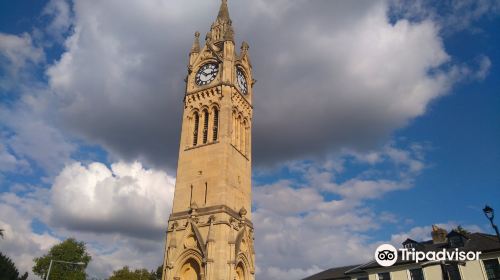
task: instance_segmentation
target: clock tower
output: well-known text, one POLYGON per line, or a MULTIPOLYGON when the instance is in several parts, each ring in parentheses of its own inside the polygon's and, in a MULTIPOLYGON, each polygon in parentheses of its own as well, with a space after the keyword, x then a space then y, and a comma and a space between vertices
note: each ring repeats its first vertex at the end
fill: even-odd
POLYGON ((253 280, 255 271, 254 261, 253 226, 251 219, 251 142, 253 83, 252 68, 248 53, 249 47, 247 43, 243 42, 239 51, 236 51, 232 23, 228 11, 227 0, 222 0, 218 15, 206 36, 204 44, 200 45, 200 34, 196 31, 193 45, 189 54, 188 73, 186 79, 186 86, 176 183, 172 213, 169 218, 166 240, 163 276, 162 280, 253 280))

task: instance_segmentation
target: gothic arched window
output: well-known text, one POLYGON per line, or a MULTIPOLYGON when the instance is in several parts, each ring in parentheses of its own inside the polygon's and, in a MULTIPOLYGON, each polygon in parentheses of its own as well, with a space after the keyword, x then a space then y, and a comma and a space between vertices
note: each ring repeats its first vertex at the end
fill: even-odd
POLYGON ((249 149, 248 150, 249 145, 249 141, 248 124, 246 118, 243 122, 243 140, 244 144, 242 148, 242 150, 243 154, 248 155, 249 149))
POLYGON ((242 143, 242 120, 241 115, 237 117, 236 126, 237 126, 236 131, 236 145, 237 149, 241 151, 242 143))
POLYGON ((236 130, 237 126, 236 125, 236 113, 237 112, 233 111, 232 116, 232 143, 235 147, 236 145, 236 135, 237 131, 236 130))
POLYGON ((244 280, 246 279, 245 274, 245 270, 242 264, 241 263, 237 266, 236 271, 236 275, 235 279, 240 280, 244 280))
POLYGON ((214 142, 218 140, 218 128, 219 116, 219 112, 217 108, 215 106, 213 109, 213 132, 212 137, 213 135, 213 140, 214 142))
POLYGON ((203 117, 204 121, 203 132, 203 144, 206 144, 208 140, 208 132, 209 118, 209 114, 207 109, 203 110, 203 117))
POLYGON ((193 132, 193 146, 196 146, 198 143, 198 135, 199 121, 199 117, 198 112, 195 112, 193 117, 194 121, 193 132))

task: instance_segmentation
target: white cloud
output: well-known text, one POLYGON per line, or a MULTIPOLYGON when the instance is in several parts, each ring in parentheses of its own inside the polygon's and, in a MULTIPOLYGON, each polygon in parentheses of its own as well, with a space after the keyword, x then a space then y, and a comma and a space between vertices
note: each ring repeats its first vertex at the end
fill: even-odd
POLYGON ((314 266, 309 269, 300 269, 296 268, 288 269, 282 269, 275 267, 269 267, 266 272, 270 280, 271 279, 301 279, 305 277, 303 276, 310 276, 322 271, 323 270, 317 267, 318 266, 314 266))
POLYGON ((482 0, 454 0, 441 2, 437 6, 435 1, 429 0, 391 0, 392 8, 392 12, 394 16, 399 17, 409 18, 415 21, 419 21, 423 19, 431 19, 439 25, 442 33, 451 34, 465 30, 475 33, 481 32, 481 29, 474 25, 474 23, 490 16, 495 15, 500 13, 500 4, 498 1, 482 0))
POLYGON ((66 167, 62 171, 55 179, 51 191, 52 218, 54 224, 70 230, 99 233, 118 233, 135 237, 150 239, 157 239, 162 237, 166 226, 166 221, 170 212, 173 199, 174 179, 161 171, 144 169, 140 163, 136 162, 132 164, 118 163, 111 165, 111 169, 100 163, 93 163, 87 166, 83 166, 79 163, 74 163, 66 167))
MULTIPOLYGON (((2 207, 9 207, 14 214, 5 213, 12 217, 23 215, 25 234, 19 236, 6 251, 22 264, 22 268, 27 268, 33 263, 24 254, 29 251, 31 257, 43 254, 47 247, 35 242, 36 240, 51 239, 52 244, 65 237, 72 236, 87 243, 94 260, 88 269, 89 275, 106 278, 114 269, 127 265, 152 269, 161 262, 165 229, 173 198, 175 179, 160 170, 144 168, 139 162, 127 163, 119 162, 108 166, 97 162, 86 165, 75 162, 68 165, 56 176, 50 190, 30 186, 12 188, 21 190, 25 194, 21 197, 13 193, 5 193, 2 197, 2 207), (35 218, 50 227, 51 232, 35 234, 30 224, 35 218), (30 243, 31 251, 22 246, 26 242, 30 243), (130 257, 140 255, 140 259, 130 257)), ((324 176, 321 181, 310 175, 313 169, 325 174, 334 173, 340 175, 345 168, 341 164, 353 159, 359 164, 365 164, 351 156, 344 155, 341 159, 333 159, 320 163, 290 163, 290 171, 306 180, 299 184, 297 180, 283 180, 273 184, 254 187, 255 210, 253 214, 256 231, 256 246, 259 277, 263 279, 281 279, 284 274, 297 279, 327 267, 363 262, 368 258, 375 245, 367 233, 379 229, 383 223, 392 223, 398 218, 388 212, 384 212, 378 217, 376 211, 363 205, 363 200, 374 198, 394 189, 379 189, 377 180, 363 179, 371 188, 355 188, 366 195, 354 195, 337 190, 340 197, 326 198, 323 193, 324 188, 316 184, 337 184, 333 176, 324 176)), ((407 157, 389 157, 387 152, 377 152, 381 159, 380 165, 398 161, 398 168, 405 168, 405 163, 413 161, 415 156, 409 151, 407 157)), ((21 226, 0 215, 5 229, 18 231, 21 226)), ((369 164, 367 169, 376 168, 376 165, 369 164)), ((362 180, 354 176, 353 180, 362 180)), ((402 155, 405 150, 399 149, 402 155)))
POLYGON ((490 59, 486 56, 485 57, 484 55, 479 58, 479 68, 476 72, 475 75, 478 80, 483 80, 488 76, 492 63, 490 59))
POLYGON ((14 72, 24 67, 29 63, 37 63, 41 61, 44 57, 43 50, 34 46, 30 34, 24 33, 19 36, 4 33, 0 33, 0 54, 6 58, 8 62, 11 67, 11 71, 14 72))
POLYGON ((281 181, 272 185, 258 187, 259 191, 254 193, 253 200, 260 206, 265 206, 266 209, 274 213, 285 214, 297 214, 307 212, 315 208, 319 202, 323 202, 323 197, 312 188, 302 188, 298 189, 290 188, 291 182, 287 181, 281 181), (294 204, 289 202, 294 201, 294 204))
POLYGON ((306 190, 320 197, 318 191, 312 188, 297 190, 291 186, 276 185, 254 188, 254 194, 256 205, 256 210, 253 214, 253 219, 256 229, 256 258, 259 269, 258 279, 299 279, 324 269, 336 266, 360 263, 366 261, 373 247, 363 233, 378 228, 377 223, 374 216, 354 202, 345 200, 336 200, 328 201, 323 198, 308 205, 302 201, 302 197, 295 195, 281 196, 285 193, 302 193, 306 190), (279 206, 284 204, 293 205, 303 205, 301 209, 294 208, 292 212, 286 212, 279 206), (270 201, 259 201, 262 192, 275 198, 274 204, 270 201), (308 212, 299 213, 299 209, 308 212))
POLYGON ((31 270, 33 266, 33 257, 40 256, 53 245, 60 241, 52 235, 46 232, 35 233, 32 228, 32 223, 34 219, 41 219, 47 212, 44 202, 44 198, 46 198, 46 193, 43 189, 33 193, 33 196, 21 197, 11 193, 6 193, 0 194, 0 228, 5 230, 4 235, 4 239, 0 240, 0 251, 12 258, 21 273, 28 272, 30 275, 30 279, 35 279, 31 270))
MULTIPOLYGON (((467 73, 456 68, 444 48, 438 25, 430 20, 415 22, 401 19, 393 23, 388 20, 389 4, 383 1, 365 3, 333 2, 316 2, 258 1, 229 4, 238 38, 249 40, 256 79, 254 142, 255 159, 260 163, 316 156, 346 148, 363 152, 375 148, 396 129, 406 125, 410 120, 425 113, 427 105, 434 99, 445 94, 459 80, 474 74, 472 70, 467 73)), ((84 140, 102 145, 115 157, 127 160, 137 159, 160 166, 174 167, 178 147, 175 135, 179 133, 186 56, 195 30, 207 31, 216 14, 218 3, 187 1, 181 3, 169 0, 132 2, 112 1, 102 2, 74 0, 74 32, 65 42, 66 49, 60 60, 47 69, 51 89, 56 93, 59 113, 66 127, 84 140)))
MULTIPOLYGON (((387 2, 327 1, 260 1, 230 4, 237 37, 250 41, 252 59, 257 80, 255 104, 255 159, 271 162, 321 155, 334 151, 344 154, 337 159, 324 162, 290 164, 306 183, 300 184, 290 180, 255 188, 256 210, 254 214, 259 275, 263 279, 298 278, 327 267, 364 261, 372 253, 373 245, 367 232, 398 219, 386 211, 379 216, 364 204, 364 200, 381 198, 385 193, 410 188, 413 180, 425 167, 420 148, 402 150, 390 145, 371 152, 396 129, 423 114, 431 101, 445 94, 459 80, 473 76, 484 80, 492 63, 485 56, 476 72, 465 66, 456 66, 444 49, 439 24, 430 19, 415 22, 402 19, 391 23, 387 16, 387 2), (343 181, 337 179, 351 160, 369 165, 366 172, 343 181), (396 166, 397 173, 385 178, 375 166, 385 162, 396 166)), ((49 90, 42 99, 27 93, 17 108, 0 108, 0 116, 13 132, 3 139, 0 166, 11 170, 20 161, 31 159, 50 172, 55 172, 68 163, 76 146, 68 138, 68 133, 101 145, 116 158, 128 160, 140 159, 155 166, 173 165, 177 154, 185 65, 194 30, 206 31, 215 16, 217 3, 206 1, 122 1, 52 0, 45 12, 54 18, 47 30, 55 37, 74 27, 74 31, 64 42, 65 52, 57 62, 48 66, 49 90)), ((163 255, 162 237, 173 196, 173 178, 157 169, 146 169, 140 164, 116 163, 110 168, 100 163, 85 165, 72 162, 55 179, 50 193, 30 192, 27 197, 30 201, 12 194, 3 195, 0 216, 2 226, 21 233, 8 250, 26 268, 31 265, 27 255, 37 255, 58 240, 50 233, 33 234, 29 221, 37 218, 48 224, 57 236, 75 236, 89 243, 89 249, 96 257, 90 268, 91 274, 102 276, 125 264, 154 267, 163 255), (4 213, 20 221, 6 218, 4 213)), ((28 66, 43 61, 44 55, 27 33, 19 36, 0 34, 0 51, 13 77, 28 66)), ((0 86, 13 86, 4 80, 0 86)))
POLYGON ((256 211, 252 214, 256 228, 256 248, 260 279, 298 279, 311 275, 320 270, 337 266, 358 264, 369 260, 378 242, 370 236, 387 224, 396 224, 400 219, 396 214, 382 210, 378 210, 366 205, 365 200, 382 198, 386 193, 411 188, 413 180, 425 166, 424 159, 425 146, 416 143, 410 144, 405 149, 396 147, 395 143, 391 143, 378 150, 370 151, 366 154, 345 152, 336 159, 330 159, 323 162, 291 162, 287 166, 293 180, 282 180, 275 183, 254 187, 253 194, 256 211), (355 169, 361 169, 357 175, 344 166, 349 166, 355 169), (380 173, 378 169, 383 169, 385 173, 380 173), (347 176, 344 172, 352 173, 347 176))
POLYGON ((26 82, 27 76, 26 71, 30 71, 29 67, 37 64, 43 61, 45 57, 45 55, 42 49, 35 46, 31 37, 27 32, 19 35, 15 35, 0 33, 0 69, 3 75, 0 78, 0 97, 4 92, 7 92, 18 85, 21 82, 26 82))
POLYGON ((88 250, 94 258, 88 269, 89 275, 102 278, 110 275, 112 271, 126 265, 133 267, 154 269, 162 262, 164 235, 167 220, 171 210, 175 180, 164 172, 153 169, 147 169, 137 162, 129 164, 121 162, 112 164, 110 169, 101 163, 94 162, 86 166, 76 162, 67 166, 56 176, 50 189, 26 186, 21 190, 26 193, 21 196, 8 192, 0 194, 0 228, 5 229, 5 240, 0 241, 0 249, 12 257, 21 270, 31 272, 34 257, 43 255, 52 245, 67 237, 72 236, 87 243, 88 250), (36 220, 50 227, 50 233, 45 229, 36 228, 31 224, 36 220), (130 257, 140 255, 141 258, 130 257))
POLYGON ((57 41, 62 42, 64 41, 64 36, 69 30, 72 24, 73 19, 73 15, 71 9, 69 1, 65 0, 50 0, 45 7, 43 11, 43 14, 48 16, 52 19, 47 27, 47 32, 57 40, 57 41))
POLYGON ((11 153, 6 149, 5 145, 3 145, 1 139, 0 140, 0 172, 10 172, 18 170, 21 170, 29 168, 29 165, 27 161, 22 159, 17 158, 16 156, 11 153))
POLYGON ((58 171, 68 160, 76 147, 65 132, 59 129, 58 118, 54 113, 56 108, 51 91, 47 89, 47 85, 39 77, 36 72, 45 60, 45 54, 43 49, 37 46, 30 35, 25 33, 18 36, 0 33, 0 69, 5 74, 0 79, 0 97, 5 94, 17 95, 0 104, 0 118, 1 122, 0 135, 0 153, 4 154, 3 161, 12 161, 13 156, 22 165, 8 171, 23 173, 27 170, 35 168, 35 166, 28 166, 29 161, 33 161, 40 169, 46 171, 49 176, 58 171), (6 155, 7 150, 10 156, 6 155))
POLYGON ((0 139, 2 145, 10 149, 15 156, 22 162, 26 162, 28 159, 33 161, 42 169, 46 171, 51 175, 60 170, 65 163, 69 161, 71 154, 75 151, 76 147, 61 130, 58 129, 47 120, 47 115, 44 111, 48 108, 36 108, 45 106, 40 101, 33 102, 36 97, 27 95, 12 108, 0 106, 0 114, 4 127, 9 128, 8 133, 4 133, 0 139))
POLYGON ((352 179, 331 190, 347 198, 356 199, 370 199, 379 198, 388 192, 398 190, 407 189, 412 186, 405 182, 397 182, 386 180, 366 180, 352 179))

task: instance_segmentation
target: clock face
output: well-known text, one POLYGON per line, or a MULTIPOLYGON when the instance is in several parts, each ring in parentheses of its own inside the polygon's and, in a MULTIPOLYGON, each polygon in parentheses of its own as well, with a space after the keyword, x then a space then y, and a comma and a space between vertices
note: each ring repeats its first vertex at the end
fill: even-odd
POLYGON ((243 94, 247 95, 247 82, 245 76, 243 72, 240 68, 238 68, 236 69, 237 79, 238 85, 243 94))
POLYGON ((208 63, 206 64, 205 64, 200 68, 196 74, 195 79, 196 84, 202 86, 202 85, 206 85, 213 81, 217 75, 219 70, 218 65, 219 64, 213 63, 208 63))

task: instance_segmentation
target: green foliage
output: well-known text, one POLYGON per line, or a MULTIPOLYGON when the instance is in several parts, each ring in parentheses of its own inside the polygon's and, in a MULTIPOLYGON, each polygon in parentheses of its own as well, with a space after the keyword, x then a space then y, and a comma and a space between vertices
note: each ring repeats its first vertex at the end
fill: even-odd
POLYGON ((162 278, 163 269, 163 265, 162 265, 158 266, 158 267, 155 273, 154 274, 155 278, 153 279, 157 280, 161 280, 162 278))
POLYGON ((459 224, 456 228, 452 229, 452 230, 457 232, 467 237, 467 236, 471 234, 471 232, 465 229, 460 225, 459 224))
POLYGON ((107 280, 156 280, 156 273, 152 271, 153 272, 148 272, 148 270, 144 269, 136 269, 135 271, 131 271, 128 266, 123 267, 123 268, 113 272, 113 275, 107 280))
POLYGON ((73 238, 70 238, 52 247, 46 255, 34 259, 35 265, 33 268, 34 273, 43 279, 45 279, 51 260, 54 260, 50 272, 49 280, 86 280, 86 275, 85 270, 92 257, 87 253, 85 243, 79 242, 73 238), (82 263, 84 265, 55 262, 56 260, 74 263, 82 263))
POLYGON ((22 276, 20 277, 17 269, 15 265, 10 258, 4 255, 0 252, 0 279, 5 280, 25 280, 29 277, 27 272, 22 276))

